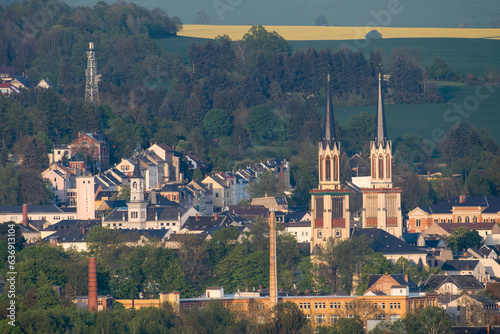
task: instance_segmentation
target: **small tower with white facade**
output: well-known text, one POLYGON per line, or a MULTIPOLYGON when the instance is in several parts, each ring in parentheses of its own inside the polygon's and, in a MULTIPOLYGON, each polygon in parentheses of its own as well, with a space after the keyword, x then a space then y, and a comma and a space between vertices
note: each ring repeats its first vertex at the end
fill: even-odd
POLYGON ((128 221, 131 223, 138 223, 140 229, 146 229, 147 207, 148 203, 144 199, 145 184, 145 180, 140 171, 140 167, 138 163, 135 166, 133 174, 130 178, 130 200, 127 204, 128 208, 128 221))

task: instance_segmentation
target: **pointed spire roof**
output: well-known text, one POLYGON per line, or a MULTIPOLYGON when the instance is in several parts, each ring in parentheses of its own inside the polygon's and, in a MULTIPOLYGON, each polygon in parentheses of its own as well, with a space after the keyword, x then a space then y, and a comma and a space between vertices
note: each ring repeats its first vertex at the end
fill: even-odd
POLYGON ((384 107, 382 94, 381 83, 381 75, 379 72, 378 95, 378 100, 376 120, 375 137, 375 142, 378 147, 381 143, 384 147, 387 141, 387 137, 385 117, 384 107))
POLYGON ((333 110, 331 99, 330 84, 330 74, 328 74, 327 79, 327 90, 326 109, 324 133, 323 144, 326 145, 327 143, 331 145, 332 143, 336 141, 336 136, 334 119, 333 110))
POLYGON ((134 164, 134 171, 132 177, 135 178, 142 178, 142 176, 140 172, 140 167, 139 162, 137 159, 137 163, 134 164))

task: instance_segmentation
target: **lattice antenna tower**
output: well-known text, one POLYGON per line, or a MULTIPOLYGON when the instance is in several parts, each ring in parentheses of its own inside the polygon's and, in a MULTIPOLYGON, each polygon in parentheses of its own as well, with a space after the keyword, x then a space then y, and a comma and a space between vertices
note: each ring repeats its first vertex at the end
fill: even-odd
POLYGON ((86 52, 87 56, 86 82, 85 93, 85 100, 90 102, 99 104, 98 81, 94 47, 94 43, 90 41, 89 46, 89 51, 86 52))

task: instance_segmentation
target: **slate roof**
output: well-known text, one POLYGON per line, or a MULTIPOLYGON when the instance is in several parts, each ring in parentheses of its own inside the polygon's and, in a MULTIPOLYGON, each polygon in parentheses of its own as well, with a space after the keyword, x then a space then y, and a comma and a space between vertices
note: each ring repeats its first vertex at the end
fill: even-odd
MULTIPOLYGON (((28 214, 33 213, 57 213, 64 212, 63 210, 55 205, 51 204, 53 205, 28 205, 28 214)), ((9 205, 5 206, 0 206, 0 213, 13 213, 22 214, 22 210, 23 206, 21 205, 9 205)))
POLYGON ((468 198, 462 203, 460 203, 460 197, 455 197, 450 199, 446 201, 441 202, 429 207, 421 207, 421 209, 429 213, 452 213, 453 206, 458 207, 485 207, 484 213, 496 213, 500 211, 500 197, 487 197, 481 196, 479 197, 474 197, 468 198))
POLYGON ((462 290, 484 290, 483 285, 472 275, 447 275, 433 274, 420 286, 423 290, 427 289, 436 290, 444 284, 447 283, 452 283, 462 290))
POLYGON ((374 251, 379 252, 383 254, 427 254, 425 252, 413 246, 412 246, 396 237, 383 230, 374 228, 369 228, 365 229, 355 229, 353 230, 351 238, 358 237, 364 235, 373 240, 370 246, 374 251))
POLYGON ((425 240, 425 247, 431 248, 435 248, 439 246, 437 245, 442 241, 440 240, 425 240))
POLYGON ((123 236, 125 241, 130 241, 135 242, 139 240, 140 236, 144 236, 149 240, 156 240, 161 241, 166 238, 169 231, 169 229, 147 229, 143 230, 139 229, 135 230, 129 229, 119 229, 119 234, 123 236))
POLYGON ((294 221, 298 222, 304 218, 304 216, 308 214, 308 212, 306 211, 300 211, 296 212, 288 212, 286 213, 284 218, 285 220, 285 222, 294 222, 294 221))
POLYGON ((494 222, 489 222, 485 223, 434 223, 437 225, 442 228, 447 232, 450 233, 455 229, 459 228, 460 227, 464 227, 470 230, 484 230, 488 231, 492 230, 496 223, 494 222))
POLYGON ((217 226, 228 226, 226 219, 227 216, 222 216, 218 215, 216 220, 214 216, 206 216, 190 217, 184 222, 183 228, 192 231, 207 231, 217 226))
POLYGON ((261 205, 237 205, 233 206, 229 206, 228 208, 230 213, 236 214, 242 217, 247 218, 252 218, 259 217, 268 218, 269 216, 269 210, 263 206, 261 205))
POLYGON ((420 233, 402 233, 402 236, 405 242, 410 243, 416 244, 420 235, 420 233))
POLYGON ((96 200, 98 201, 103 199, 104 198, 108 198, 112 197, 113 193, 114 194, 119 192, 115 191, 106 190, 104 191, 100 191, 97 195, 95 199, 96 200))
POLYGON ((455 271, 470 270, 474 270, 474 268, 481 262, 478 260, 447 260, 443 265, 441 269, 444 271, 455 271))
POLYGON ((100 225, 100 220, 64 220, 56 224, 49 226, 45 231, 56 231, 55 233, 41 240, 44 241, 57 240, 58 243, 62 243, 69 242, 67 243, 78 242, 85 242, 87 237, 90 230, 93 226, 100 225))
MULTIPOLYGON (((420 289, 414 282, 409 279, 408 282, 405 279, 405 275, 403 274, 397 274, 393 275, 389 275, 401 286, 408 286, 410 292, 418 292, 421 290, 420 289)), ((367 289, 367 290, 374 284, 382 277, 385 275, 379 274, 375 275, 370 275, 368 284, 367 289)))

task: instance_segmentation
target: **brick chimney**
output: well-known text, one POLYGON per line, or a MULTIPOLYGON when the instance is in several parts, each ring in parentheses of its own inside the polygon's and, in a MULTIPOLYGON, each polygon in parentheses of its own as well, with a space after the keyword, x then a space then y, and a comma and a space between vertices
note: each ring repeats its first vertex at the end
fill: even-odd
POLYGON ((198 213, 196 213, 195 218, 195 219, 197 222, 199 218, 198 213))
POLYGON ((23 204, 22 211, 23 209, 23 224, 26 228, 27 227, 29 226, 28 217, 28 206, 27 204, 23 204))
POLYGON ((459 203, 462 203, 466 201, 467 197, 466 195, 460 195, 459 198, 459 203))
POLYGON ((405 273, 404 278, 407 283, 409 282, 408 279, 408 274, 406 274, 405 273))
POLYGON ((218 220, 218 214, 217 211, 214 215, 214 220, 218 220))
POLYGON ((89 281, 88 286, 88 310, 91 312, 95 312, 98 310, 98 306, 97 283, 97 277, 96 262, 96 258, 89 258, 88 265, 88 277, 89 281))

